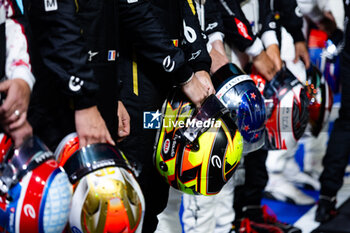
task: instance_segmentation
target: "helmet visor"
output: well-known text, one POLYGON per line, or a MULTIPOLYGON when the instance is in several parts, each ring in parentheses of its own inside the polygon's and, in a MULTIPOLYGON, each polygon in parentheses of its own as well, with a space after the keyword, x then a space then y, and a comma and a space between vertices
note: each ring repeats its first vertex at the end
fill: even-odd
POLYGON ((71 182, 73 184, 88 173, 95 171, 101 168, 112 166, 119 166, 127 169, 133 171, 132 167, 128 162, 125 156, 118 149, 108 144, 93 144, 82 148, 74 153, 67 161, 63 167, 68 175, 71 182))
POLYGON ((254 84, 249 76, 245 75, 243 77, 238 76, 241 81, 232 86, 231 81, 237 77, 232 79, 223 86, 218 92, 219 98, 222 102, 231 112, 231 116, 234 120, 244 140, 244 153, 249 153, 263 146, 265 141, 264 137, 266 114, 264 99, 254 84), (223 92, 220 90, 226 90, 223 92))

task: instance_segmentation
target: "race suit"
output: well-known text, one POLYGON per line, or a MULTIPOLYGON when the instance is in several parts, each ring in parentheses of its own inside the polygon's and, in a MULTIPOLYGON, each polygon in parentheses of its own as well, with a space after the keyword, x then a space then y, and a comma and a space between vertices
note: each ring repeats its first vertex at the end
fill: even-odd
MULTIPOLYGON (((138 179, 145 197, 146 203, 146 210, 143 229, 144 232, 154 232, 158 223, 157 216, 165 207, 167 202, 169 186, 159 174, 153 165, 153 146, 155 142, 156 129, 144 128, 144 115, 161 109, 161 107, 167 95, 172 87, 180 83, 177 79, 181 78, 182 74, 170 72, 166 72, 159 64, 163 64, 152 58, 159 50, 154 47, 148 47, 143 41, 134 41, 137 35, 130 33, 130 26, 126 25, 121 25, 121 33, 122 43, 118 67, 118 74, 122 82, 121 99, 128 111, 131 119, 131 135, 121 142, 119 145, 125 154, 131 155, 139 161, 142 167, 142 171, 138 179), (141 50, 139 46, 143 46, 146 50, 141 50)), ((191 73, 202 70, 209 71, 211 60, 206 50, 206 44, 200 30, 197 15, 193 14, 192 8, 188 1, 158 0, 160 1, 151 1, 151 7, 146 9, 148 15, 152 16, 153 20, 158 22, 162 25, 162 30, 157 28, 153 29, 152 40, 156 45, 160 42, 159 35, 167 34, 161 40, 168 42, 168 48, 182 51, 183 56, 182 61, 186 67, 190 67, 191 73)))
POLYGON ((150 11, 150 3, 144 0, 134 1, 121 0, 117 1, 105 0, 98 0, 88 1, 84 0, 72 1, 68 0, 56 1, 27 0, 30 21, 38 52, 35 57, 35 72, 39 80, 31 105, 29 119, 34 129, 34 133, 42 137, 49 148, 54 148, 64 136, 75 130, 74 119, 74 111, 87 108, 96 105, 101 113, 114 140, 117 140, 117 103, 120 85, 117 73, 117 65, 119 61, 120 46, 119 42, 121 26, 128 28, 133 41, 136 41, 141 54, 157 63, 157 69, 162 69, 170 73, 176 74, 175 84, 187 81, 192 75, 192 69, 186 65, 183 51, 173 45, 171 41, 167 40, 160 26, 150 11))
POLYGON ((345 169, 348 163, 349 159, 350 147, 349 143, 350 137, 350 95, 347 87, 350 86, 350 44, 349 38, 350 34, 350 25, 348 22, 350 15, 350 5, 349 1, 344 1, 345 17, 345 36, 344 34, 345 42, 345 46, 341 54, 340 72, 341 82, 341 105, 338 118, 335 122, 330 137, 325 155, 323 159, 323 163, 324 169, 320 177, 321 187, 320 195, 323 195, 331 197, 336 196, 343 183, 343 178, 345 173, 345 169))
POLYGON ((31 90, 35 81, 34 77, 31 72, 31 66, 27 37, 25 33, 27 29, 23 15, 23 6, 21 1, 3 0, 0 3, 0 78, 10 79, 19 78, 27 82, 31 90))
MULTIPOLYGON (((205 28, 210 42, 221 37, 211 38, 214 33, 221 33, 224 40, 231 48, 236 47, 240 54, 246 53, 252 56, 258 56, 263 50, 263 44, 256 33, 252 33, 255 29, 249 23, 241 9, 238 1, 225 0, 221 1, 215 0, 207 0, 204 7, 205 13, 205 28)), ((238 183, 237 171, 234 176, 222 189, 218 195, 208 197, 182 194, 183 206, 183 213, 181 218, 185 232, 193 233, 206 231, 211 232, 230 232, 235 215, 233 207, 227 203, 233 203, 233 196, 234 186, 238 183)), ((247 173, 249 183, 247 186, 251 192, 247 192, 247 202, 254 198, 260 203, 262 192, 259 197, 259 192, 263 189, 266 183, 261 184, 261 179, 263 182, 267 180, 266 168, 265 173, 256 167, 247 173), (257 175, 260 179, 255 179, 257 175), (258 192, 258 197, 256 194, 256 189, 258 192)), ((277 44, 277 39, 275 33, 271 28, 277 25, 269 24, 262 20, 260 26, 263 30, 265 37, 271 37, 270 29, 274 36, 274 40, 277 44)), ((260 157, 264 162, 266 158, 266 152, 265 155, 252 155, 247 157, 247 165, 251 162, 262 165, 260 157)), ((176 215, 171 218, 173 224, 170 226, 171 232, 182 232, 175 224, 176 215)), ((173 202, 177 197, 178 193, 171 189, 169 196, 169 203, 173 202)), ((168 205, 164 212, 170 213, 174 211, 177 207, 168 205)), ((272 42, 271 38, 266 40, 266 44, 272 42)), ((264 19, 273 21, 273 18, 265 17, 264 19)))

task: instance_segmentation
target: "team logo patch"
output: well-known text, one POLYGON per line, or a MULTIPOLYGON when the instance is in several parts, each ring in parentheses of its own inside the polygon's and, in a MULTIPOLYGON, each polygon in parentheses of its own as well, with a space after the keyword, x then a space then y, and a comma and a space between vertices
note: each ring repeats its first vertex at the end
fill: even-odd
POLYGON ((79 91, 83 85, 84 83, 85 82, 78 77, 72 76, 71 77, 69 82, 69 86, 70 90, 74 91, 75 92, 79 91))
POLYGON ((158 109, 156 112, 144 112, 144 119, 143 125, 144 123, 144 129, 159 129, 161 125, 161 112, 160 114, 158 109))
POLYGON ((252 39, 248 33, 248 29, 247 29, 246 25, 244 25, 241 21, 236 18, 235 17, 235 21, 238 29, 239 34, 243 36, 243 37, 247 39, 252 40, 252 39))
POLYGON ((172 72, 174 70, 175 66, 175 61, 171 59, 170 55, 168 55, 163 61, 163 67, 166 72, 172 72))
POLYGON ((44 0, 45 11, 47 12, 50 11, 54 11, 58 9, 58 7, 57 0, 44 0))

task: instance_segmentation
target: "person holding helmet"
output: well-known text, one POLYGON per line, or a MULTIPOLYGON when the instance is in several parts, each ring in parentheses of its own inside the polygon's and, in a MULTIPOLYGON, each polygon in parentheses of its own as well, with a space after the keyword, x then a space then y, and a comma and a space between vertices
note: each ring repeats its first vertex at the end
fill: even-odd
MULTIPOLYGON (((114 1, 79 1, 75 2, 67 0, 59 1, 53 1, 54 5, 43 1, 34 0, 30 2, 30 16, 32 27, 40 52, 38 60, 39 64, 38 68, 48 69, 47 77, 42 74, 32 106, 32 122, 37 133, 50 142, 50 147, 55 147, 63 136, 76 130, 81 139, 78 126, 96 123, 92 131, 85 127, 91 141, 87 142, 81 141, 81 146, 95 142, 108 142, 112 144, 118 139, 118 130, 116 106, 118 102, 119 82, 118 78, 122 69, 118 64, 123 58, 120 44, 121 36, 121 28, 129 29, 122 35, 128 35, 137 47, 140 54, 144 57, 152 61, 154 70, 161 70, 172 75, 173 80, 168 76, 156 76, 158 80, 176 84, 181 86, 182 90, 196 106, 200 106, 210 92, 210 80, 203 84, 188 64, 182 49, 175 47, 173 43, 168 37, 155 16, 148 1, 141 0, 137 1, 122 0, 114 1), (80 120, 73 117, 81 108, 85 109, 97 105, 107 126, 101 121, 92 121, 88 119, 80 120), (95 138, 92 133, 96 131, 107 133, 95 138), (107 127, 112 135, 113 141, 108 140, 107 127), (50 28, 54 27, 53 31, 44 29, 43 24, 50 28), (56 88, 54 83, 58 83, 61 88, 56 88), (47 129, 49 124, 53 124, 52 128, 47 129), (55 34, 62 31, 67 34, 55 34), (60 96, 60 98, 51 98, 54 96, 60 96)), ((153 167, 147 165, 143 169, 144 173, 140 177, 148 182, 143 187, 148 187, 150 183, 149 179, 153 175, 147 176, 153 167)), ((136 155, 126 151, 128 155, 142 159, 147 159, 143 151, 136 155)), ((154 200, 153 194, 156 188, 146 193, 150 199, 154 200)), ((150 221, 145 221, 146 224, 155 224, 150 221)), ((133 144, 132 148, 136 148, 138 144, 133 144)), ((124 88, 129 84, 125 82, 124 88)), ((89 118, 89 114, 83 115, 89 118)), ((124 123, 121 119, 118 123, 124 123)))
POLYGON ((7 0, 0 3, 0 76, 2 79, 0 85, 1 98, 0 115, 0 122, 1 128, 13 138, 16 147, 19 147, 26 138, 32 135, 32 129, 27 120, 27 112, 30 96, 35 80, 31 70, 31 63, 28 51, 29 50, 27 34, 27 24, 21 8, 22 1, 17 1, 7 0))
POLYGON ((40 52, 34 57, 35 65, 34 69, 38 75, 38 82, 31 106, 30 121, 36 133, 46 140, 50 148, 54 148, 63 137, 76 129, 81 141, 81 146, 96 142, 107 142, 113 144, 120 137, 125 137, 129 133, 128 118, 125 109, 118 100, 119 84, 116 68, 119 51, 118 38, 119 24, 128 25, 136 35, 132 38, 144 42, 146 46, 140 45, 145 55, 156 62, 159 69, 164 69, 177 74, 176 83, 183 83, 183 89, 199 107, 207 92, 197 78, 192 78, 192 70, 185 64, 182 51, 163 38, 164 34, 161 28, 151 13, 143 16, 134 12, 145 12, 149 6, 147 2, 130 3, 122 0, 116 5, 99 1, 97 9, 83 1, 77 5, 70 1, 51 2, 47 1, 28 0, 27 3, 30 21, 37 48, 40 52), (117 115, 121 118, 120 123, 126 122, 127 125, 119 124, 120 127, 126 127, 126 133, 122 128, 118 130, 117 115), (146 18, 148 27, 141 27, 138 20, 144 20, 146 18), (44 30, 43 23, 50 27, 56 27, 52 30, 44 30), (114 24, 109 18, 118 18, 118 23, 114 24), (55 35, 60 29, 67 34, 55 35), (147 53, 150 48, 154 49, 158 53, 147 53), (93 25, 89 24, 92 18, 97 19, 93 25), (163 42, 155 43, 159 37, 163 42), (121 107, 117 114, 117 106, 121 107), (153 29, 159 32, 154 34, 153 29), (56 83, 61 88, 56 88, 56 83), (102 36, 96 37, 96 33, 102 36), (169 67, 164 66, 169 63, 169 67))
MULTIPOLYGON (((283 229, 296 229, 289 225, 284 225, 277 222, 266 222, 262 217, 263 210, 261 209, 260 204, 262 198, 262 194, 268 180, 265 165, 267 151, 261 150, 250 154, 253 156, 245 156, 246 174, 246 181, 245 186, 238 187, 235 197, 236 215, 238 219, 244 216, 248 216, 255 221, 266 224, 266 227, 279 227, 283 229), (245 204, 255 208, 247 210, 246 207, 244 212, 242 209, 245 204), (261 160, 257 161, 259 157, 261 160)), ((270 2, 260 2, 251 1, 250 3, 244 2, 243 6, 243 10, 245 10, 246 16, 250 21, 251 25, 254 25, 253 31, 258 32, 261 27, 261 34, 260 34, 268 53, 273 60, 275 65, 280 69, 282 64, 279 49, 278 35, 279 28, 276 24, 274 15, 270 9, 270 2), (253 6, 253 10, 249 8, 253 6), (253 12, 257 13, 254 16, 253 12), (258 23, 257 19, 261 20, 258 23)), ((226 4, 222 4, 224 9, 225 14, 230 15, 229 9, 233 12, 232 8, 229 8, 231 1, 227 1, 226 4)), ((233 40, 234 37, 225 38, 225 40, 233 40)), ((240 62, 237 64, 242 64, 242 59, 235 59, 240 62)), ((226 25, 235 25, 234 23, 228 24, 226 25)), ((228 32, 232 33, 233 29, 228 32)), ((230 20, 228 16, 226 20, 230 20)))
MULTIPOLYGON (((297 146, 284 152, 271 152, 271 156, 268 157, 267 164, 270 178, 265 191, 266 196, 273 199, 290 202, 302 205, 309 204, 313 202, 311 198, 305 198, 305 195, 293 186, 302 187, 308 189, 319 190, 320 186, 318 179, 322 169, 321 161, 326 149, 328 137, 327 129, 328 125, 328 117, 332 107, 332 92, 328 86, 327 82, 323 76, 319 74, 316 67, 310 62, 308 56, 304 56, 303 61, 305 61, 306 67, 310 64, 306 71, 306 79, 303 78, 299 80, 306 86, 310 100, 309 110, 310 112, 310 120, 306 131, 304 135, 299 141, 297 146), (294 156, 299 144, 304 144, 304 172, 300 169, 294 158, 294 156), (310 93, 312 88, 314 93, 310 93), (320 146, 315 147, 316 144, 320 146)), ((313 13, 305 14, 305 10, 309 8, 304 1, 298 1, 298 7, 295 12, 299 12, 299 15, 308 18, 314 18, 313 13)), ((281 12, 281 21, 283 25, 287 25, 290 31, 296 31, 298 27, 291 22, 288 17, 284 17, 281 12)), ((309 45, 315 46, 315 39, 312 32, 308 38, 309 45)), ((296 47, 305 50, 305 42, 299 41, 296 47)), ((282 0, 279 7, 281 9, 286 9, 287 6, 290 6, 289 2, 284 4, 282 0)), ((310 48, 310 56, 315 57, 315 52, 310 48)), ((342 32, 338 31, 337 36, 332 37, 341 37, 342 32)), ((322 64, 318 63, 319 69, 324 69, 322 64)), ((293 35, 300 35, 300 32, 293 35)), ((287 16, 290 11, 286 11, 287 16)), ((294 38, 295 42, 299 38, 294 38)), ((315 63, 315 58, 311 60, 315 63)), ((300 31, 300 25, 298 30, 300 31)))
MULTIPOLYGON (((232 185, 233 179, 231 179, 230 184, 226 184, 219 194, 211 197, 200 196, 196 196, 185 194, 183 195, 172 188, 171 190, 174 195, 169 195, 168 205, 164 212, 158 217, 163 221, 162 228, 158 226, 157 231, 165 231, 165 229, 172 229, 172 232, 179 232, 180 230, 178 224, 173 220, 178 218, 175 214, 179 208, 181 194, 184 205, 184 213, 182 219, 184 223, 184 229, 189 232, 194 231, 200 231, 221 227, 220 230, 226 232, 231 229, 231 223, 233 220, 233 211, 226 207, 224 203, 233 202, 232 198, 232 185), (216 211, 222 203, 225 207, 220 210, 222 218, 216 217, 216 211), (221 210, 230 210, 228 213, 221 210)), ((220 30, 222 28, 222 23, 217 23, 222 21, 221 17, 215 11, 218 7, 210 7, 211 1, 206 1, 204 6, 199 2, 195 1, 196 9, 200 12, 205 8, 205 23, 203 20, 200 22, 207 24, 201 28, 205 28, 209 39, 209 46, 207 46, 213 61, 211 68, 211 72, 213 73, 219 69, 220 67, 228 62, 225 53, 224 48, 222 43, 215 43, 215 41, 221 38, 223 34, 220 30), (207 9, 213 11, 212 18, 207 21, 207 9)), ((247 39, 245 40, 238 27, 234 27, 230 32, 238 34, 232 37, 233 40, 238 37, 242 37, 242 44, 250 49, 251 52, 257 52, 257 55, 261 54, 260 58, 255 60, 255 61, 261 69, 261 71, 267 74, 275 69, 272 61, 266 55, 261 44, 261 42, 258 38, 258 43, 252 43, 256 40, 251 41, 247 39), (261 63, 264 60, 272 66, 266 66, 261 63)), ((232 11, 238 8, 232 7, 232 11)), ((232 25, 236 25, 235 20, 232 25)), ((214 78, 212 82, 216 82, 214 78)), ((245 142, 245 146, 249 144, 245 142)), ((249 29, 249 24, 246 25, 249 29)), ((235 14, 241 16, 242 14, 235 14)), ((239 75, 241 71, 237 73, 239 75)))
MULTIPOLYGON (((165 207, 168 199, 169 185, 163 180, 154 166, 153 157, 155 139, 157 130, 145 127, 145 116, 153 115, 151 119, 157 119, 153 123, 160 122, 161 111, 160 110, 164 101, 168 95, 173 86, 177 86, 183 91, 185 86, 177 81, 181 74, 174 72, 168 72, 162 68, 159 70, 159 63, 148 56, 158 54, 158 50, 143 50, 139 49, 140 43, 135 40, 135 35, 131 33, 129 28, 122 25, 121 30, 121 37, 123 45, 120 54, 120 59, 119 74, 124 86, 121 91, 121 98, 127 109, 130 114, 131 120, 131 135, 118 145, 127 155, 131 155, 138 160, 142 167, 142 171, 138 179, 146 200, 146 205, 153 207, 146 209, 143 232, 153 232, 156 228, 158 223, 162 224, 164 221, 156 217, 165 207), (145 52, 150 54, 145 56, 145 52)), ((164 29, 166 42, 170 43, 169 47, 174 48, 183 52, 184 66, 193 72, 193 79, 199 80, 206 89, 206 97, 215 92, 209 75, 211 60, 206 50, 206 38, 202 35, 198 21, 198 16, 191 5, 192 1, 176 0, 153 0, 151 6, 147 10, 148 14, 155 15, 164 29)), ((197 95, 193 92, 191 92, 192 97, 197 95)), ((168 65, 168 59, 166 61, 163 65, 168 65)), ((153 39, 157 44, 159 39, 153 39)), ((189 101, 194 102, 190 97, 189 101)), ((189 97, 187 92, 184 93, 189 97)), ((195 106, 200 107, 196 103, 195 106)))
MULTIPOLYGON (((350 137, 349 128, 349 108, 349 95, 347 89, 349 82, 349 68, 350 60, 349 29, 349 24, 346 24, 344 39, 344 47, 341 53, 340 74, 341 79, 340 80, 342 88, 341 95, 341 107, 339 111, 339 115, 334 124, 329 140, 326 152, 322 162, 324 167, 320 177, 321 188, 320 193, 319 200, 315 216, 315 220, 322 223, 331 220, 336 214, 336 195, 343 183, 343 179, 346 167, 348 163, 349 155, 349 141, 350 137)), ((301 1, 312 7, 305 8, 305 12, 308 8, 310 14, 310 9, 316 8, 318 11, 313 11, 315 23, 322 28, 322 26, 330 37, 336 30, 336 26, 335 22, 328 22, 331 20, 320 11, 315 1, 301 1)), ((346 20, 350 15, 350 6, 348 1, 343 1, 344 5, 345 17, 346 20)))

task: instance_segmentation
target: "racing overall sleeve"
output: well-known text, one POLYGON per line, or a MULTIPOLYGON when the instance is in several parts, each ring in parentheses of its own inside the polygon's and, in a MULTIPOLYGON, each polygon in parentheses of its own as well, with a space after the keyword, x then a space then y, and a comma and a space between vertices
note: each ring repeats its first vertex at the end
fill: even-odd
POLYGON ((222 17, 221 12, 217 10, 218 6, 216 0, 207 0, 205 4, 205 32, 208 37, 208 44, 210 44, 216 40, 218 40, 223 41, 224 37, 224 29, 222 17))
POLYGON ((45 1, 41 0, 31 0, 30 11, 32 24, 37 26, 32 27, 33 33, 38 38, 35 38, 39 44, 40 54, 44 64, 51 72, 59 89, 63 92, 63 94, 72 98, 75 110, 87 108, 96 105, 97 101, 95 96, 98 90, 98 83, 93 74, 92 69, 87 66, 88 54, 86 50, 86 44, 81 33, 81 26, 77 18, 78 6, 76 1, 68 0, 49 0, 45 1))
POLYGON ((292 35, 294 42, 295 43, 301 41, 305 41, 302 31, 303 20, 302 17, 303 16, 298 5, 297 4, 296 0, 281 0, 277 1, 274 1, 274 6, 275 10, 279 15, 280 19, 279 20, 281 25, 285 27, 288 32, 292 35))
POLYGON ((34 77, 31 71, 31 66, 30 57, 28 51, 28 44, 27 37, 25 33, 25 29, 26 23, 25 18, 23 14, 23 4, 21 0, 17 1, 9 0, 5 0, 2 6, 0 4, 0 14, 6 14, 5 21, 1 27, 5 32, 6 47, 5 48, 6 52, 5 67, 5 77, 9 79, 20 78, 27 82, 31 90, 35 81, 34 77))
POLYGON ((194 72, 206 70, 209 74, 211 63, 211 59, 208 53, 207 48, 207 37, 203 31, 202 31, 196 10, 195 4, 193 0, 183 0, 183 38, 182 42, 180 46, 185 52, 185 57, 189 65, 190 65, 194 72))
POLYGON ((259 33, 260 35, 261 40, 265 48, 266 48, 273 44, 279 44, 278 41, 276 32, 277 28, 276 20, 275 19, 275 15, 271 8, 270 0, 260 0, 259 3, 259 22, 261 26, 261 29, 259 33))
POLYGON ((132 1, 128 0, 119 0, 119 10, 121 22, 125 28, 130 28, 131 38, 135 38, 133 42, 141 55, 159 65, 165 71, 173 74, 176 79, 175 81, 178 85, 184 83, 192 77, 193 71, 186 61, 184 51, 174 45, 172 41, 166 33, 164 28, 162 27, 154 13, 152 8, 149 2, 145 0, 132 1))
POLYGON ((241 51, 246 53, 249 55, 254 57, 261 53, 262 50, 264 49, 261 41, 258 37, 253 34, 251 27, 242 10, 238 1, 239 0, 216 0, 219 4, 219 10, 221 11, 224 28, 225 40, 229 45, 233 45, 241 51))

